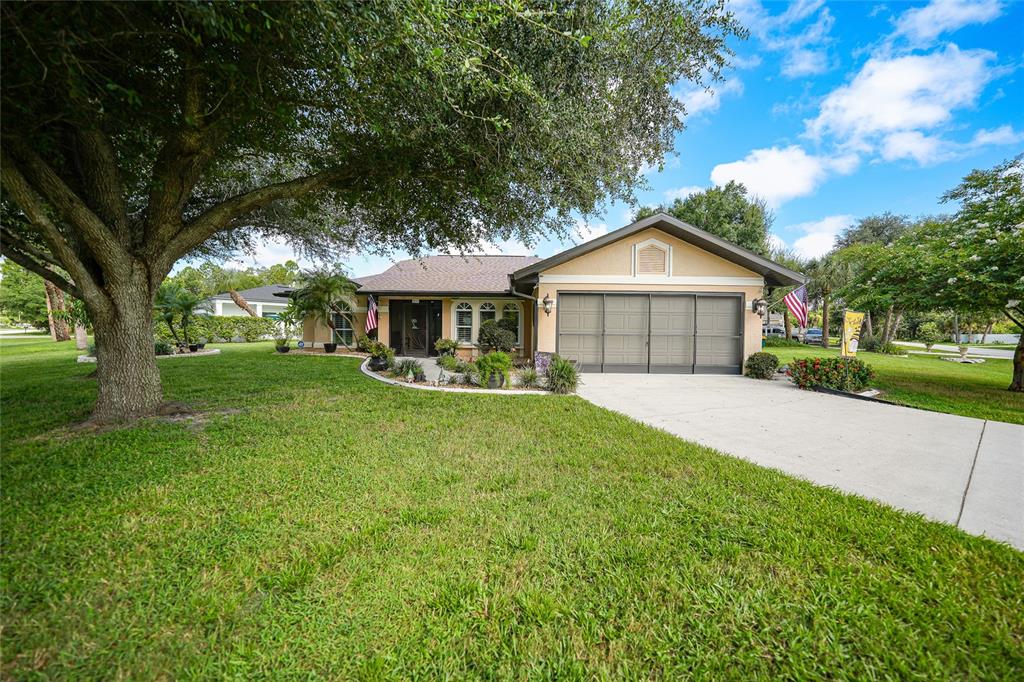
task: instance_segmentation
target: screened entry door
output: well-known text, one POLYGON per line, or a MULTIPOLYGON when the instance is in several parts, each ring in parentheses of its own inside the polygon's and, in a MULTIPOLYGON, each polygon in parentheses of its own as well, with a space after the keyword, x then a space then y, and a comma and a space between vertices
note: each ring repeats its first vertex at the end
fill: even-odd
POLYGON ((694 294, 560 294, 558 301, 558 354, 576 360, 582 372, 739 373, 742 354, 742 297, 733 295, 713 296, 694 294))

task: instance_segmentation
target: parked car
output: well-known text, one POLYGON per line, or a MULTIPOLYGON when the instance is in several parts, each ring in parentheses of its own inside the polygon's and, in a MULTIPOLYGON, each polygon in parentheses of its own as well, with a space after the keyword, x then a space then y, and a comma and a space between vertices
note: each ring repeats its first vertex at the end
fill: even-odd
MULTIPOLYGON (((785 338, 786 336, 784 326, 772 325, 762 326, 762 337, 772 337, 785 338)), ((794 327, 791 331, 790 336, 790 340, 800 340, 798 329, 794 327)))
POLYGON ((819 328, 810 328, 805 332, 803 341, 807 344, 818 345, 822 345, 822 330, 819 328))

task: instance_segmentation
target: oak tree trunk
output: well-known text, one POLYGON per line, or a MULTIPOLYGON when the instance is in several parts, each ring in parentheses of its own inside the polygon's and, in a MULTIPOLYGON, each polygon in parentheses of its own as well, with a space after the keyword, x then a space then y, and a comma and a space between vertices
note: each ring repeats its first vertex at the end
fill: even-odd
POLYGON ((784 308, 783 312, 785 336, 787 341, 791 339, 792 324, 789 315, 788 308, 784 308))
POLYGON ((98 398, 91 418, 98 422, 112 422, 128 420, 152 414, 162 401, 161 379, 155 361, 152 312, 152 297, 145 273, 140 270, 132 276, 132 280, 119 287, 107 289, 112 306, 109 312, 89 310, 94 327, 97 357, 98 398))
POLYGON ((824 295, 822 299, 822 340, 821 342, 822 348, 829 348, 829 295, 824 295))
POLYGON ((887 310, 882 335, 882 344, 888 343, 891 333, 893 318, 893 314, 894 310, 891 304, 887 310))
POLYGON ((76 349, 81 350, 86 349, 88 345, 87 332, 85 325, 79 321, 76 322, 74 327, 75 337, 76 349))
POLYGON ((868 337, 873 337, 872 316, 870 311, 865 314, 864 323, 866 335, 868 337))
POLYGON ((1018 342, 1015 348, 1013 358, 1013 375, 1011 383, 1007 390, 1018 392, 1024 392, 1024 327, 1020 327, 1018 342))
POLYGON ((55 318, 53 313, 58 311, 63 312, 65 309, 65 302, 63 292, 55 285, 47 280, 44 280, 44 284, 46 296, 48 319, 50 328, 51 338, 55 341, 67 341, 70 337, 67 324, 64 320, 55 318))

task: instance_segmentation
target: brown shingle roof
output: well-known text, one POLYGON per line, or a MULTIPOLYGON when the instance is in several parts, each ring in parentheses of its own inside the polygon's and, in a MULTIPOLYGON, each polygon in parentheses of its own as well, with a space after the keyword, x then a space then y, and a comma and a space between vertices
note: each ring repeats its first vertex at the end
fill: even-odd
POLYGON ((509 291, 509 274, 540 260, 534 256, 514 256, 473 254, 464 256, 454 255, 439 255, 401 261, 382 273, 353 279, 360 284, 360 292, 375 293, 425 293, 500 294, 509 291))

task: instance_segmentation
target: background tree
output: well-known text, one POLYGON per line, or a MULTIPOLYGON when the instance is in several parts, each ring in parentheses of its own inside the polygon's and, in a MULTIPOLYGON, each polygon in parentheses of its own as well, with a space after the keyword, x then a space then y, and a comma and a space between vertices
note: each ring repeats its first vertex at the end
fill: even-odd
POLYGON ((0 266, 0 312, 11 321, 31 325, 38 329, 48 329, 47 302, 44 281, 41 277, 23 268, 9 259, 4 259, 0 266))
MULTIPOLYGON (((783 299, 791 291, 797 287, 789 287, 778 287, 766 293, 765 299, 768 303, 769 309, 782 312, 786 340, 792 339, 792 319, 783 299)), ((772 248, 769 255, 772 260, 777 263, 797 272, 803 272, 808 266, 807 261, 790 249, 782 247, 772 248)))
POLYGON ((293 3, 2 3, 2 120, 2 198, 18 207, 22 223, 3 222, 1 253, 85 301, 97 335, 99 392, 92 417, 99 420, 132 418, 153 411, 163 397, 152 349, 152 303, 162 281, 179 259, 236 250, 263 238, 284 238, 302 254, 324 258, 357 245, 368 251, 474 248, 481 240, 517 239, 529 243, 548 230, 567 235, 577 212, 590 216, 605 199, 631 201, 640 168, 661 162, 682 126, 680 105, 669 89, 679 78, 704 83, 718 78, 727 56, 726 39, 742 31, 719 1, 620 3, 588 1, 531 8, 518 3, 346 3, 313 0, 293 3))
POLYGON ((769 233, 775 217, 763 200, 749 196, 746 187, 741 183, 731 181, 723 186, 717 186, 676 200, 669 206, 645 207, 639 209, 636 220, 660 212, 664 212, 701 229, 728 240, 763 256, 769 256, 769 233))
POLYGON ((821 325, 822 333, 822 346, 826 348, 830 345, 829 341, 831 306, 836 293, 849 281, 850 271, 848 264, 840 259, 834 258, 832 254, 827 254, 819 258, 813 259, 805 264, 803 272, 809 276, 808 291, 810 300, 820 302, 822 317, 821 325))

